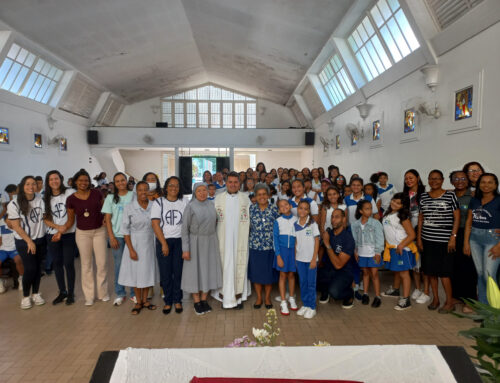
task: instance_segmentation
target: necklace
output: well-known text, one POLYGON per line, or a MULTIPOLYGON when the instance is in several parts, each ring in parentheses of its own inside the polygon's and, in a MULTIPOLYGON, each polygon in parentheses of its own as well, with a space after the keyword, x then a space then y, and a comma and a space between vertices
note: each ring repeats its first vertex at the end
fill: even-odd
POLYGON ((86 208, 85 211, 83 214, 84 217, 88 218, 90 215, 90 213, 86 208))

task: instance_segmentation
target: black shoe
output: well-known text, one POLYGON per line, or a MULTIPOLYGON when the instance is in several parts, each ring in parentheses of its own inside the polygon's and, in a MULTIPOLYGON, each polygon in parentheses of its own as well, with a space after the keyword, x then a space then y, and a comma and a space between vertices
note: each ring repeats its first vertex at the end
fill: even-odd
POLYGON ((72 294, 68 294, 68 296, 65 303, 67 304, 65 305, 69 305, 68 306, 73 304, 74 303, 75 303, 74 295, 72 294))
POLYGON ((162 311, 163 314, 166 315, 170 314, 170 313, 172 309, 171 305, 170 308, 167 309, 163 308, 162 311))
POLYGON ((45 269, 45 272, 47 276, 50 276, 52 273, 52 269, 45 269))
POLYGON ((397 305, 394 308, 395 310, 402 311, 406 310, 411 308, 411 302, 409 297, 405 298, 400 298, 397 305))
POLYGON ((319 303, 324 304, 328 303, 329 301, 329 293, 327 292, 321 292, 320 296, 319 303))
POLYGON ((243 303, 238 303, 236 307, 233 308, 236 310, 242 310, 243 308, 243 303))
POLYGON ((253 307, 255 309, 260 309, 262 307, 262 303, 260 304, 254 304, 253 307))
POLYGON ((354 295, 356 299, 361 301, 363 298, 363 293, 362 295, 359 291, 355 291, 355 294, 354 295))
POLYGON ((342 308, 347 309, 351 309, 353 306, 354 301, 354 297, 350 297, 343 300, 342 304, 342 308))
POLYGON ((376 296, 373 301, 371 306, 374 308, 376 308, 380 307, 381 303, 381 301, 380 297, 376 296))
POLYGON ((204 315, 205 313, 205 312, 203 308, 203 304, 200 302, 196 302, 198 303, 194 303, 194 308, 196 315, 204 315))
POLYGON ((183 312, 183 308, 181 304, 181 307, 175 307, 175 311, 178 315, 179 314, 183 312))
POLYGON ((266 304, 265 306, 266 310, 267 308, 268 310, 273 308, 273 305, 271 304, 266 304))
POLYGON ((53 300, 52 304, 55 305, 56 305, 63 302, 66 298, 67 300, 68 294, 65 292, 60 292, 58 296, 53 300))
POLYGON ((367 294, 363 294, 361 300, 363 305, 368 305, 370 301, 370 299, 368 295, 367 294))
POLYGON ((202 307, 205 313, 208 313, 212 311, 212 308, 211 307, 206 300, 203 300, 199 302, 202 304, 202 307))

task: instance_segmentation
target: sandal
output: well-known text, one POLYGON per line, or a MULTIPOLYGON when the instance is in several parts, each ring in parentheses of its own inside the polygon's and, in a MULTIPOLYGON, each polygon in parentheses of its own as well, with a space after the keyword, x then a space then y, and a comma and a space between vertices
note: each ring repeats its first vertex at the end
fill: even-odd
POLYGON ((143 307, 144 306, 140 303, 137 303, 133 309, 131 311, 132 315, 138 315, 141 311, 143 307))
POLYGON ((144 304, 143 303, 142 307, 147 309, 150 310, 156 310, 157 308, 157 306, 150 303, 151 302, 146 302, 147 304, 148 305, 144 304))

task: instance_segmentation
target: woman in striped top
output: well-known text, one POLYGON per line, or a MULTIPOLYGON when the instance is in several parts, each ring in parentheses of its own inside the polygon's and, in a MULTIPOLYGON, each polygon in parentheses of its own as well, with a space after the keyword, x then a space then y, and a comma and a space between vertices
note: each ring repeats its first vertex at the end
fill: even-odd
POLYGON ((439 307, 438 284, 439 277, 446 294, 446 301, 443 307, 439 309, 439 313, 450 313, 454 307, 454 301, 452 297, 451 276, 453 269, 453 256, 456 246, 456 238, 460 220, 460 213, 457 199, 453 191, 445 191, 442 187, 444 179, 442 172, 438 170, 434 170, 429 173, 428 181, 431 191, 422 194, 420 201, 420 210, 418 228, 418 247, 423 250, 422 259, 422 270, 429 277, 433 295, 433 300, 429 306, 429 310, 435 310, 439 307))

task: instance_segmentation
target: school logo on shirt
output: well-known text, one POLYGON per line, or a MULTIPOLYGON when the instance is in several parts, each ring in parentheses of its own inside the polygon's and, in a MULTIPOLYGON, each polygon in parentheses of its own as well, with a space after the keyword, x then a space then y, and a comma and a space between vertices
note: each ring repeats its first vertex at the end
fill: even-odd
POLYGON ((182 223, 182 214, 179 210, 171 209, 173 210, 168 210, 165 215, 165 220, 166 224, 172 226, 177 225, 181 225, 182 223))
POLYGON ((41 209, 40 207, 36 207, 32 209, 31 210, 29 216, 31 222, 35 224, 40 222, 41 220, 41 209))
POLYGON ((54 207, 53 213, 55 217, 60 219, 65 217, 67 213, 66 211, 65 204, 63 203, 56 203, 54 207))
POLYGON ((335 248, 335 252, 336 254, 340 254, 342 251, 342 245, 338 244, 337 244, 335 248))
POLYGON ((312 228, 308 228, 305 230, 305 234, 308 238, 309 237, 313 235, 312 228))

